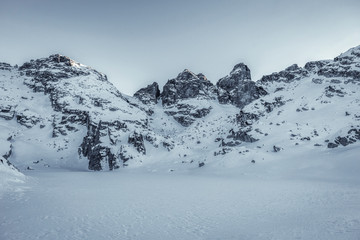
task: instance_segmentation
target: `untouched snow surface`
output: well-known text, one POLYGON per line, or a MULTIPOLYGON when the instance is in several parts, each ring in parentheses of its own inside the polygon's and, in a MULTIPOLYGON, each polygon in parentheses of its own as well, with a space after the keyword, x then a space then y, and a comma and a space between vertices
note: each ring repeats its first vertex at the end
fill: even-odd
POLYGON ((4 192, 0 201, 0 240, 62 239, 227 239, 337 239, 360 239, 360 197, 359 178, 355 175, 349 178, 327 179, 320 177, 316 180, 308 176, 280 177, 273 175, 262 176, 237 172, 224 175, 219 172, 215 174, 208 171, 198 169, 191 172, 148 173, 137 170, 118 172, 79 172, 62 170, 44 171, 27 171, 28 179, 16 192, 4 192))

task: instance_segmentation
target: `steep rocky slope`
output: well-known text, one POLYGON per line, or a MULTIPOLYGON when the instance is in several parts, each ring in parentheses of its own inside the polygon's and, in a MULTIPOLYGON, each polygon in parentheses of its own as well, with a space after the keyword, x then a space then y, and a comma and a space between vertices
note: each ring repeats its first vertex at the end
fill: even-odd
POLYGON ((290 159, 295 156, 300 156, 305 152, 314 156, 330 154, 341 151, 359 153, 360 127, 360 46, 351 49, 332 60, 308 62, 303 68, 295 64, 282 71, 265 76, 256 82, 252 81, 249 68, 243 63, 237 64, 230 73, 214 84, 203 75, 186 70, 166 83, 161 92, 157 82, 135 92, 134 97, 123 95, 110 83, 105 75, 61 55, 56 55, 28 62, 19 67, 0 62, 0 127, 1 155, 22 170, 41 169, 57 167, 98 170, 114 170, 125 166, 132 167, 142 166, 151 169, 190 169, 209 165, 222 166, 236 166, 261 162, 270 162, 275 159, 290 159))

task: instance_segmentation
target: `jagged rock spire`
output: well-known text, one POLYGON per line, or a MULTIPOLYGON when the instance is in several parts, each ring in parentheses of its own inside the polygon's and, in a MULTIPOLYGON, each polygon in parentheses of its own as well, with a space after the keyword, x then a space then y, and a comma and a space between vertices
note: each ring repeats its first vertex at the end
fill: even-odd
POLYGON ((151 84, 144 88, 142 88, 135 93, 134 96, 135 97, 145 104, 149 104, 151 103, 155 104, 157 103, 160 96, 160 92, 159 88, 158 83, 155 82, 151 84))
POLYGON ((258 98, 263 95, 267 94, 265 90, 262 87, 256 86, 255 82, 251 81, 251 77, 250 70, 244 63, 240 63, 235 65, 233 69, 228 76, 222 78, 218 81, 216 85, 218 89, 218 99, 220 103, 225 104, 229 103, 241 108, 247 104, 258 98))

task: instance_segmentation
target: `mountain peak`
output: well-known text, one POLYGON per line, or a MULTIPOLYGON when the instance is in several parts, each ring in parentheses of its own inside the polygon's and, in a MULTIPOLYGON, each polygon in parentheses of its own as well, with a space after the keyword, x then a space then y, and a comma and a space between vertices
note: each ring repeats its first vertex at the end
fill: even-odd
POLYGON ((243 63, 239 63, 234 66, 232 71, 230 72, 230 76, 237 76, 241 77, 242 80, 251 80, 250 69, 243 63))
POLYGON ((71 66, 78 65, 75 61, 66 56, 59 54, 54 54, 52 55, 51 55, 47 58, 49 59, 53 62, 58 63, 63 63, 68 66, 71 66))
POLYGON ((147 104, 153 103, 156 104, 160 96, 160 92, 158 83, 157 82, 153 82, 153 83, 144 88, 142 88, 135 93, 134 96, 135 98, 139 99, 142 103, 147 104))
POLYGON ((185 69, 180 73, 179 73, 176 79, 179 80, 195 80, 199 78, 196 74, 191 71, 187 69, 185 69))
POLYGON ((32 59, 28 62, 26 62, 21 66, 20 66, 19 70, 37 69, 44 68, 59 69, 65 67, 78 67, 76 68, 82 67, 86 67, 86 66, 79 63, 66 56, 59 54, 55 54, 48 56, 50 57, 36 59, 36 60, 32 59))
POLYGON ((352 48, 351 48, 334 59, 336 61, 340 59, 351 59, 349 60, 359 59, 360 61, 360 45, 352 48))

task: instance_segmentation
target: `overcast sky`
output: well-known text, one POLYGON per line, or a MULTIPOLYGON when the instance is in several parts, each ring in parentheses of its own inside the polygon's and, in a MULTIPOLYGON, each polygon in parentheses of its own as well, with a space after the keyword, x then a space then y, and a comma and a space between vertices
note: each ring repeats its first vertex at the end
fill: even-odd
POLYGON ((176 77, 178 73, 187 68, 196 73, 203 72, 213 84, 220 78, 228 74, 234 65, 240 62, 247 64, 251 70, 253 80, 258 80, 262 75, 281 70, 295 62, 302 66, 308 61, 332 58, 352 47, 360 45, 360 0, 308 0, 302 1, 280 0, 256 0, 220 1, 206 0, 130 1, 98 1, 4 0, 0 0, 0 61, 15 64, 20 64, 31 59, 41 58, 57 52, 105 73, 121 92, 131 95, 138 89, 156 81, 162 86, 168 79, 176 77))

